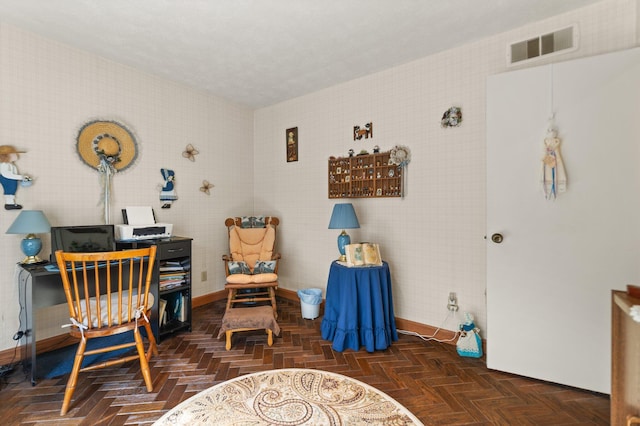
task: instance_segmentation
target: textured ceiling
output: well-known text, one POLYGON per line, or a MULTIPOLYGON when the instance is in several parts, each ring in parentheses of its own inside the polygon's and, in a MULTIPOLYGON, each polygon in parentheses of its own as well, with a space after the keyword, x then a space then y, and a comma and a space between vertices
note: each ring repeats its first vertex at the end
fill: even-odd
POLYGON ((0 0, 0 20, 17 27, 141 70, 202 89, 236 102, 256 108, 273 104, 395 66, 592 3, 598 0, 118 0, 0 0))

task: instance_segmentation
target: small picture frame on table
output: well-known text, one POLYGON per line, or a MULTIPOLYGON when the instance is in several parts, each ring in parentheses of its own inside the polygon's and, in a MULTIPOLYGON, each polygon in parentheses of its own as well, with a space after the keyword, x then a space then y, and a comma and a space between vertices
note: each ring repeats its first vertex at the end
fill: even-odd
POLYGON ((298 128, 294 127, 286 130, 286 142, 287 162, 294 162, 298 161, 298 128))

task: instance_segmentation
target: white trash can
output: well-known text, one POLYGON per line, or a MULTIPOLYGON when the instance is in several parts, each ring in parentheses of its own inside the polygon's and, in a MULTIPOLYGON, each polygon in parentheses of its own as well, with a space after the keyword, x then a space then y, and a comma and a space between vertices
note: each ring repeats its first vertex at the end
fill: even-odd
POLYGON ((315 288, 308 289, 298 290, 298 295, 300 299, 301 307, 302 318, 307 319, 316 319, 319 315, 319 311, 320 305, 322 301, 322 290, 315 288))

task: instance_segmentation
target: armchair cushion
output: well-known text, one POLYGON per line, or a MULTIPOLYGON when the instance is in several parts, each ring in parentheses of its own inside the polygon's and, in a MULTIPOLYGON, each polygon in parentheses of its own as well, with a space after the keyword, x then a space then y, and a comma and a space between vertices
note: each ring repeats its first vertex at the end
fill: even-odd
MULTIPOLYGON (((109 295, 105 294, 100 295, 99 306, 95 297, 90 297, 88 302, 92 313, 91 322, 93 328, 108 327, 114 324, 125 323, 131 320, 135 315, 138 305, 137 303, 138 297, 137 291, 134 289, 132 293, 132 308, 129 312, 129 292, 124 290, 122 297, 122 308, 120 313, 118 307, 120 298, 118 293, 114 292, 109 295), (109 316, 108 298, 110 298, 111 316, 109 316), (101 313, 99 319, 97 315, 98 308, 101 313), (131 319, 128 314, 131 314, 131 319)), ((86 307, 87 304, 86 299, 81 299, 79 303, 83 319, 82 324, 88 327, 89 323, 86 307)), ((154 302, 154 297, 152 293, 149 293, 145 312, 153 306, 154 302)))
POLYGON ((235 226, 229 231, 229 243, 232 261, 244 261, 252 271, 257 260, 270 260, 273 258, 275 241, 275 228, 271 226, 264 228, 242 228, 235 226))
POLYGON ((265 283, 274 282, 278 280, 278 275, 274 273, 259 273, 261 274, 256 274, 252 276, 253 278, 253 282, 256 283, 265 283))
POLYGON ((265 228, 266 224, 265 223, 265 217, 263 216, 251 216, 249 217, 241 217, 241 227, 244 228, 265 228))
POLYGON ((277 282, 278 278, 277 274, 273 273, 263 273, 254 275, 248 274, 235 274, 227 276, 227 283, 232 284, 243 284, 262 283, 266 283, 277 282))
POLYGON ((236 274, 251 274, 251 271, 249 267, 246 262, 242 261, 229 261, 228 264, 229 275, 236 274))
POLYGON ((270 273, 274 273, 276 269, 276 260, 272 260, 268 261, 258 260, 255 264, 253 273, 256 274, 270 273))

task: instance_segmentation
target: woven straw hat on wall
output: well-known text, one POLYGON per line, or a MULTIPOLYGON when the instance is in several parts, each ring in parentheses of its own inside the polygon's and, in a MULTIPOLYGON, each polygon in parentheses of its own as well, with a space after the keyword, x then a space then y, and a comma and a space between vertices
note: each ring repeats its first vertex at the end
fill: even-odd
POLYGON ((94 169, 98 168, 103 158, 107 160, 117 171, 123 171, 134 163, 137 157, 137 145, 134 137, 131 132, 122 125, 112 121, 93 121, 84 125, 79 132, 77 139, 77 152, 84 163, 94 169))

